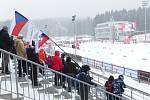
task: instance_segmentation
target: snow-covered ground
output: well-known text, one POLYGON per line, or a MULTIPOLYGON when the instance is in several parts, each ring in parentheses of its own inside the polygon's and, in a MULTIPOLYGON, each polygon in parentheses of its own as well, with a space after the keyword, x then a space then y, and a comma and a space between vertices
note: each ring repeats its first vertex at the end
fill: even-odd
MULTIPOLYGON (((150 62, 150 44, 145 43, 131 44, 123 44, 117 43, 113 44, 109 43, 91 42, 85 42, 87 43, 80 44, 80 50, 77 49, 76 52, 77 55, 81 55, 82 57, 86 57, 100 61, 102 61, 106 63, 114 64, 119 66, 123 66, 126 68, 134 69, 137 70, 141 70, 145 71, 150 72, 150 66, 149 68, 150 62)), ((150 85, 142 83, 139 83, 139 82, 132 79, 128 77, 125 77, 125 82, 127 85, 137 89, 143 91, 147 93, 150 93, 150 85)), ((75 52, 75 50, 71 48, 63 47, 61 47, 64 51, 69 53, 74 54, 75 52)), ((95 70, 94 69, 92 70, 96 73, 98 73, 101 71, 95 70)), ((119 76, 116 74, 114 74, 115 78, 116 78, 119 76)), ((109 77, 110 74, 104 74, 108 77, 109 77)), ((59 49, 58 50, 60 49, 56 47, 55 49, 59 49)))
MULTIPOLYGON (((84 43, 80 44, 80 50, 77 49, 76 52, 77 55, 81 55, 82 57, 86 57, 100 61, 102 61, 106 63, 114 64, 120 66, 124 66, 125 68, 129 68, 137 70, 141 70, 150 72, 150 66, 149 68, 150 62, 150 44, 146 43, 130 44, 122 44, 118 43, 114 44, 109 43, 91 42, 86 42, 88 43, 84 43)), ((71 48, 63 47, 62 47, 65 51, 74 54, 75 52, 75 50, 71 48)))

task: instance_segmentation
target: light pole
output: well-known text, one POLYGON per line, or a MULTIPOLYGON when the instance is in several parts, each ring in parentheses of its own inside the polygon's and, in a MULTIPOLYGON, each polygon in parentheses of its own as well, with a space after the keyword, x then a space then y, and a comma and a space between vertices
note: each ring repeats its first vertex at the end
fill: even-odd
POLYGON ((143 0, 142 3, 142 7, 144 8, 144 12, 145 16, 144 14, 145 18, 144 17, 145 21, 145 27, 144 31, 145 35, 145 42, 146 40, 146 29, 147 31, 146 26, 147 26, 146 19, 147 19, 146 16, 146 8, 148 5, 148 0, 143 0))
POLYGON ((75 58, 76 56, 76 38, 75 27, 75 23, 76 15, 73 15, 72 18, 73 26, 74 30, 73 28, 74 32, 74 44, 75 54, 75 58))

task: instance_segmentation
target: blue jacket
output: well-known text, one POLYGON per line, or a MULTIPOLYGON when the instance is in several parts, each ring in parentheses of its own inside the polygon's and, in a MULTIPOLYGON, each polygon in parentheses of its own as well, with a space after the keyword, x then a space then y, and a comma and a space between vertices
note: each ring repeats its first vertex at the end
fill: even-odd
POLYGON ((118 78, 119 79, 115 79, 112 84, 113 88, 113 93, 120 96, 123 94, 124 90, 124 89, 126 86, 123 80, 122 80, 118 78))

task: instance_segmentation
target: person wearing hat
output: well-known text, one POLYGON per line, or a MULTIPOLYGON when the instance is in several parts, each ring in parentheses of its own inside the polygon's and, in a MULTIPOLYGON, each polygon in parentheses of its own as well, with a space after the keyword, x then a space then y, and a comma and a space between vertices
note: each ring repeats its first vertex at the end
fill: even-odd
MULTIPOLYGON (((51 60, 52 60, 52 64, 51 68, 54 70, 61 72, 62 72, 63 68, 64 68, 61 57, 60 56, 60 52, 56 50, 55 53, 55 55, 53 56, 51 60)), ((55 73, 54 82, 54 86, 58 86, 62 85, 62 79, 60 74, 55 73)))
MULTIPOLYGON (((88 84, 97 86, 97 84, 91 81, 92 79, 89 74, 90 68, 90 66, 88 65, 82 65, 81 69, 79 73, 78 75, 77 73, 77 79, 79 79, 81 81, 88 83, 88 84)), ((81 98, 81 100, 88 100, 89 97, 88 96, 90 90, 90 86, 87 85, 80 82, 79 85, 78 92, 81 98)))
MULTIPOLYGON (((17 55, 23 58, 27 58, 25 46, 23 39, 23 36, 20 34, 17 38, 15 42, 16 46, 16 51, 17 55)), ((18 72, 19 76, 19 77, 23 77, 26 75, 23 76, 23 74, 24 73, 27 74, 26 65, 26 64, 25 60, 21 59, 18 59, 18 66, 19 74, 18 72), (23 72, 22 74, 22 69, 23 71, 23 72)))
MULTIPOLYGON (((119 75, 117 79, 114 80, 112 84, 113 88, 113 93, 121 97, 124 92, 124 88, 126 88, 126 86, 124 82, 124 76, 123 75, 119 75)), ((116 97, 113 98, 116 100, 120 100, 120 98, 116 97)))
MULTIPOLYGON (((71 57, 66 57, 66 61, 64 65, 63 73, 69 76, 68 76, 75 77, 76 74, 78 70, 77 70, 76 65, 75 63, 71 62, 71 57)), ((67 82, 68 85, 68 92, 71 92, 71 87, 72 87, 72 80, 70 78, 66 78, 66 79, 65 78, 63 79, 63 86, 64 88, 66 87, 65 84, 67 82), (66 82, 65 81, 66 81, 66 82)))
MULTIPOLYGON (((0 30, 0 48, 9 52, 10 52, 13 45, 13 41, 12 40, 9 36, 8 31, 8 27, 7 26, 3 26, 2 30, 0 30)), ((2 53, 2 73, 9 74, 10 72, 8 68, 9 59, 9 55, 6 53, 2 53)))
MULTIPOLYGON (((38 75, 37 69, 37 65, 34 64, 29 62, 27 63, 29 68, 30 68, 30 73, 29 71, 30 75, 30 78, 32 82, 32 83, 33 88, 35 86, 42 86, 38 81, 37 75, 38 75)), ((32 47, 30 44, 28 49, 27 47, 26 50, 28 60, 30 60, 36 63, 39 63, 39 60, 38 53, 36 53, 35 48, 35 42, 32 41, 32 47)))

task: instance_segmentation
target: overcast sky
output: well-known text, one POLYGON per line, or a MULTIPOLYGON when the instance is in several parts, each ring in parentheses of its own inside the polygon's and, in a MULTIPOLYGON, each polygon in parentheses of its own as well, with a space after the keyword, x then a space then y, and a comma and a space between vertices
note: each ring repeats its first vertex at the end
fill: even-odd
POLYGON ((13 11, 13 9, 17 10, 29 19, 38 19, 38 18, 42 19, 46 18, 65 17, 69 17, 73 15, 74 14, 76 14, 78 18, 86 17, 89 16, 93 17, 97 14, 104 13, 105 11, 116 10, 116 9, 119 10, 124 8, 128 10, 128 9, 132 9, 136 8, 136 9, 141 6, 141 0, 0 0, 0 21, 4 21, 8 19, 12 19, 13 11))

